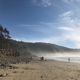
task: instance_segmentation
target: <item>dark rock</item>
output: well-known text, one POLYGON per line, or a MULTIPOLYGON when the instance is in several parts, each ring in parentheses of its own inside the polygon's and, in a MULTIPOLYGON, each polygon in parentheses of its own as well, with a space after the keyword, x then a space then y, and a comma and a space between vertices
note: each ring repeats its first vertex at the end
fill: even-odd
POLYGON ((24 71, 21 72, 24 73, 24 71))
POLYGON ((1 66, 6 67, 6 65, 5 64, 1 64, 1 66))
POLYGON ((8 73, 2 73, 4 74, 0 74, 0 77, 4 77, 8 75, 8 73))
POLYGON ((17 71, 12 72, 15 73, 17 73, 17 71))

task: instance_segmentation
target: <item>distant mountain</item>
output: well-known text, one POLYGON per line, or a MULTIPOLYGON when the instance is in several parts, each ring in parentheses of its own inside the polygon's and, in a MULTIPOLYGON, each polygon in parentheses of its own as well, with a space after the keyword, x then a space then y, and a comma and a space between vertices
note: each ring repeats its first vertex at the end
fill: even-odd
POLYGON ((23 42, 21 41, 11 40, 12 46, 13 49, 17 49, 17 51, 19 51, 22 56, 27 56, 25 55, 30 56, 36 56, 34 55, 39 56, 40 56, 44 54, 44 55, 51 54, 61 53, 70 52, 80 52, 80 49, 72 49, 65 47, 53 44, 49 43, 39 43, 41 42, 35 43, 23 42))

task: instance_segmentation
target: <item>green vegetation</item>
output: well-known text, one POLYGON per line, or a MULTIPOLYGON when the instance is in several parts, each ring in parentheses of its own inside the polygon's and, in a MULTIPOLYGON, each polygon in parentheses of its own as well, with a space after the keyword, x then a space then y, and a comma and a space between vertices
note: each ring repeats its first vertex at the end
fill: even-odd
POLYGON ((10 34, 8 30, 6 29, 8 28, 3 28, 1 24, 0 27, 0 49, 9 49, 10 47, 9 39, 12 38, 8 35, 10 34))
POLYGON ((10 32, 6 29, 8 28, 3 28, 2 24, 1 26, 0 24, 0 53, 1 53, 8 56, 18 56, 22 54, 23 55, 26 57, 30 56, 28 57, 33 56, 30 52, 27 52, 27 49, 25 45, 19 46, 20 45, 13 43, 15 42, 11 42, 10 32))
POLYGON ((17 49, 17 52, 18 50, 21 54, 22 55, 28 55, 27 51, 28 52, 30 52, 29 55, 31 53, 35 55, 39 55, 44 54, 44 55, 49 53, 50 54, 63 53, 64 55, 64 52, 80 52, 80 49, 73 49, 61 46, 49 43, 43 43, 39 42, 35 43, 25 42, 13 40, 11 40, 11 44, 12 42, 14 44, 13 48, 17 49))

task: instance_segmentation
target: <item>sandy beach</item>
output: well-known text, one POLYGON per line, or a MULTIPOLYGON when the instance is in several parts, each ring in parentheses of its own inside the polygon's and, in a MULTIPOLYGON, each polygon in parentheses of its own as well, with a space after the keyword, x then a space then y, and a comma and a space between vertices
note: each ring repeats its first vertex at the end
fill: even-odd
POLYGON ((0 80, 80 80, 80 64, 72 63, 57 61, 39 61, 35 60, 37 61, 32 61, 26 64, 27 63, 14 64, 10 64, 19 68, 17 69, 0 69, 0 74, 7 73, 8 75, 4 77, 0 77, 0 80))

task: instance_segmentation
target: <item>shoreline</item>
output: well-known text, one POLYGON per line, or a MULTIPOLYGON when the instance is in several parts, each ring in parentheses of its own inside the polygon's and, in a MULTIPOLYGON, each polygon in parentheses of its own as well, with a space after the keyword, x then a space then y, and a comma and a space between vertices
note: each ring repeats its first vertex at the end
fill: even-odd
MULTIPOLYGON (((60 59, 56 59, 52 58, 54 59, 46 59, 52 61, 56 61, 68 63, 79 64, 80 64, 80 63, 79 59, 78 61, 72 61, 72 60, 71 58, 70 63, 68 60, 60 59)), ((72 56, 72 58, 73 58, 73 57, 72 56)), ((77 58, 77 57, 76 56, 76 58, 77 58)), ((79 57, 78 56, 78 58, 79 58, 79 57)))

